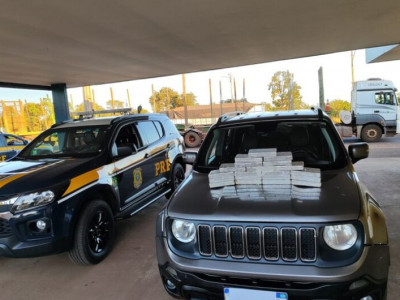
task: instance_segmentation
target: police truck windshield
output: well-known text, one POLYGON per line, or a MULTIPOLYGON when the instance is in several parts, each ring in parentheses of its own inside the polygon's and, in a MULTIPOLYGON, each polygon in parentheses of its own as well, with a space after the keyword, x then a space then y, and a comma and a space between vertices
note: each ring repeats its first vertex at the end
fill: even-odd
POLYGON ((31 159, 44 157, 81 156, 85 156, 89 154, 96 154, 100 152, 104 146, 107 126, 92 126, 90 127, 81 127, 61 128, 48 131, 38 137, 29 144, 18 156, 21 158, 29 158, 31 159))

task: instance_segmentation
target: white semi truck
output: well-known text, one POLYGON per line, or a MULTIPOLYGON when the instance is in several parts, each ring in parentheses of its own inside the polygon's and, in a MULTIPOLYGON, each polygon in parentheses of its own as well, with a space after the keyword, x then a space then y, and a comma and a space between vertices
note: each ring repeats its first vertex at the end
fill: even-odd
POLYGON ((359 81, 354 84, 351 95, 351 112, 343 111, 340 114, 341 124, 338 124, 337 127, 342 136, 348 137, 354 135, 366 142, 376 142, 380 140, 383 134, 386 136, 393 136, 400 132, 400 112, 399 103, 396 94, 397 89, 391 81, 379 79, 371 79, 364 81, 359 81))

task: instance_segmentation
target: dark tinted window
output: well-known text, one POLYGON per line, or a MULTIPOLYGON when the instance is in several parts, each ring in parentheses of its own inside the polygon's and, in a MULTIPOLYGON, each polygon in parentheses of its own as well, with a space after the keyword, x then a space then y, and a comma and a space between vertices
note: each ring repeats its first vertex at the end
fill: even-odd
POLYGON ((247 125, 240 125, 215 129, 211 132, 209 132, 203 146, 200 151, 196 168, 201 171, 205 171, 218 168, 221 163, 234 163, 236 154, 246 154, 250 149, 267 148, 275 148, 280 152, 292 151, 293 161, 303 161, 305 166, 326 169, 341 168, 347 163, 346 156, 337 137, 333 131, 332 127, 324 122, 302 121, 291 122, 287 121, 274 122, 270 121, 268 122, 259 122, 247 125))
POLYGON ((146 145, 150 144, 156 141, 160 138, 157 130, 153 122, 149 121, 141 121, 137 123, 137 127, 142 138, 143 143, 146 145))
POLYGON ((157 121, 154 121, 154 123, 156 127, 160 137, 164 136, 163 129, 161 123, 157 121))
POLYGON ((21 157, 27 157, 32 158, 44 156, 54 157, 61 156, 71 156, 92 155, 101 152, 104 146, 107 135, 107 128, 104 126, 88 126, 86 127, 56 128, 51 130, 48 130, 35 139, 26 147, 22 151, 18 156, 21 157))

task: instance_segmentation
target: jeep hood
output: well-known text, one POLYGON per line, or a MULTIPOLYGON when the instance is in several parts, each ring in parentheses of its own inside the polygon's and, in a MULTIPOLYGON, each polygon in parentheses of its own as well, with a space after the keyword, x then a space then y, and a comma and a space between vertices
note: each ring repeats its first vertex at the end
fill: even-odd
POLYGON ((168 205, 168 216, 185 219, 215 221, 265 222, 309 222, 334 222, 358 219, 361 207, 356 174, 347 169, 325 171, 321 172, 322 187, 319 196, 312 200, 285 199, 281 200, 255 199, 247 198, 215 196, 211 191, 209 187, 208 174, 200 173, 193 171, 180 187, 168 205))
POLYGON ((32 191, 45 189, 69 180, 72 178, 91 170, 95 167, 95 158, 63 158, 61 159, 20 160, 16 159, 6 162, 0 163, 0 196, 1 198, 13 195, 32 191))

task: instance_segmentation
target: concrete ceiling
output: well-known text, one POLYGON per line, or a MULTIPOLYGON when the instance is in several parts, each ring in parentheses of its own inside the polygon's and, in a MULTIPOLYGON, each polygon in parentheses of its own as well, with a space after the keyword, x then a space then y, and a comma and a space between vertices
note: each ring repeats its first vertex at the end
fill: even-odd
POLYGON ((53 83, 66 83, 68 87, 82 86, 206 70, 279 60, 398 43, 400 39, 400 0, 377 1, 373 0, 219 0, 116 0, 111 1, 85 0, 16 0, 12 1, 0 0, 0 82, 8 82, 41 85, 49 85, 53 83))

